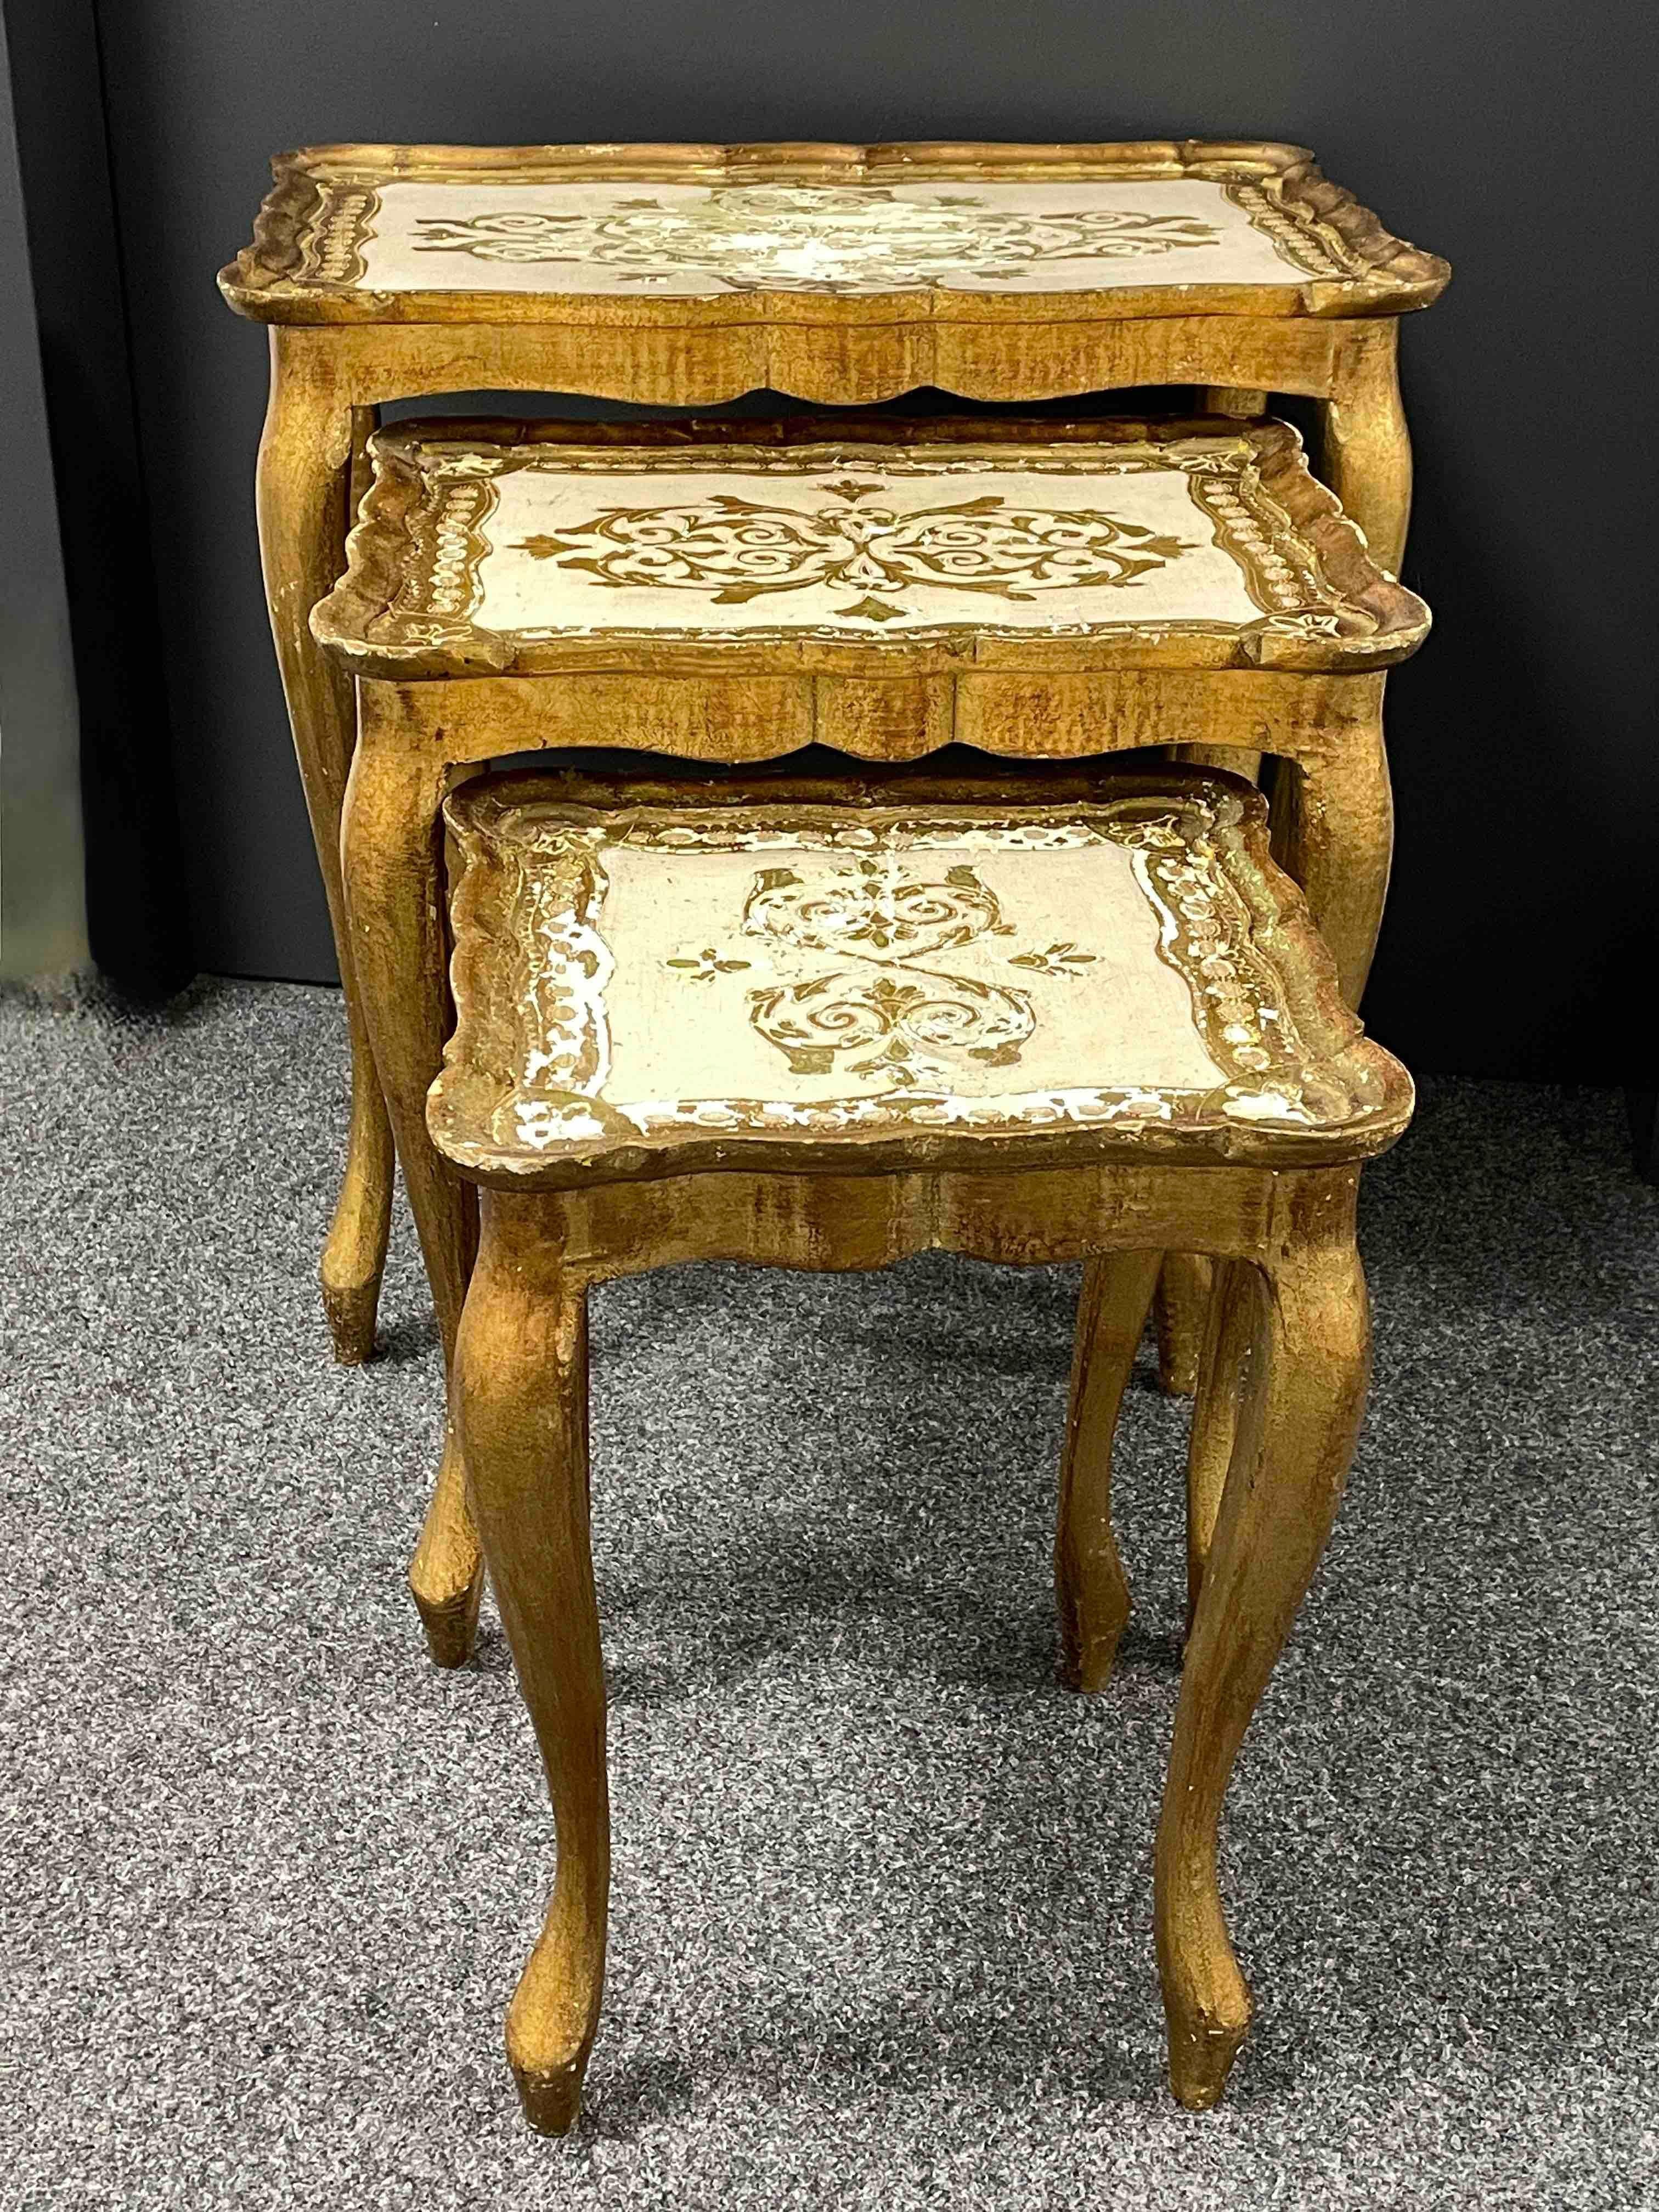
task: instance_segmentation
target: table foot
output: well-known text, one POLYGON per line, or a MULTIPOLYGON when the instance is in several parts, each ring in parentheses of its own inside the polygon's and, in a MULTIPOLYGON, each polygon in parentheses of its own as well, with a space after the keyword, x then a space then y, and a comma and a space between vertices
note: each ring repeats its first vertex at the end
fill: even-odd
POLYGON ((423 1626, 432 1661, 441 1668, 464 1666, 473 1650, 483 1581, 483 1567, 477 1538, 465 1496, 465 1468, 453 1429, 447 1431, 439 1476, 409 1572, 410 1586, 423 1626))

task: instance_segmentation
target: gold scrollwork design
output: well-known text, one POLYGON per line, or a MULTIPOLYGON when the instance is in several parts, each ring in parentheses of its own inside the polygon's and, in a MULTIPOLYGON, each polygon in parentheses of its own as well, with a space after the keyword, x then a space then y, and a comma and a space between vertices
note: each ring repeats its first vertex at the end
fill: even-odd
POLYGON ((945 1077, 951 1058, 961 1054, 992 1066, 1012 1066, 1036 1025, 1033 1010, 1026 995, 964 977, 913 973, 862 976, 836 971, 799 985, 774 987, 750 994, 750 1019, 759 1034, 784 1054, 795 1074, 830 1074, 844 1054, 872 1047, 865 1058, 849 1062, 849 1071, 904 1090, 945 1077))
MULTIPOLYGON (((923 965, 993 933, 1008 934, 997 899, 969 864, 953 864, 939 881, 908 879, 874 860, 860 860, 809 884, 791 867, 759 870, 743 907, 744 933, 836 958, 835 969, 799 983, 769 985, 748 993, 749 1018, 757 1032, 785 1055, 795 1074, 828 1074, 845 1060, 849 1072, 902 1089, 946 1078, 957 1054, 995 1066, 1012 1065, 1035 1028, 1036 1015, 1026 993, 923 965)), ((714 948, 706 948, 696 963, 680 958, 668 963, 702 976, 714 963, 720 972, 734 972, 742 963, 715 963, 714 948)))
MULTIPOLYGON (((720 493, 694 502, 602 509, 581 522, 516 541, 519 549, 615 588, 687 589, 710 592, 713 605, 745 604, 760 596, 827 586, 895 596, 916 587, 968 591, 1024 601, 1043 590, 1074 590, 1123 586, 1194 549, 1188 542, 1097 508, 1045 509, 1015 506, 996 493, 907 513, 885 504, 861 505, 878 487, 848 481, 822 487, 838 504, 802 511, 720 493)), ((900 611, 866 597, 858 605, 836 610, 839 615, 887 617, 900 611)))
POLYGON ((624 199, 598 210, 502 209, 417 219, 415 252, 463 254, 487 264, 604 267, 624 283, 660 286, 687 275, 703 276, 738 292, 793 289, 848 293, 920 285, 939 288, 965 278, 1017 283, 1027 270, 1049 264, 1156 258, 1214 245, 1223 234, 1217 225, 1190 215, 1142 210, 1003 208, 971 191, 902 199, 879 187, 714 186, 702 197, 668 201, 653 196, 624 199))

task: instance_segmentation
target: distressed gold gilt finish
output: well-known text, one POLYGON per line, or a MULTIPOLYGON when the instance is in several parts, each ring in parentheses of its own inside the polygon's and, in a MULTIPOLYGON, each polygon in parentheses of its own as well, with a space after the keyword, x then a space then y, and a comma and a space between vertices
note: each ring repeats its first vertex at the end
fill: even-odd
POLYGON ((1410 501, 1410 454, 1395 368, 1397 315, 1431 303, 1448 279, 1446 264, 1398 240, 1298 149, 1268 143, 1168 142, 1085 145, 615 145, 501 149, 343 144, 281 156, 251 245, 220 276, 229 304, 270 326, 271 388, 258 474, 261 546, 274 635, 339 957, 352 1039, 353 1104, 347 1170, 322 1267, 337 1356, 361 1359, 371 1344, 391 1196, 392 1149, 345 925, 338 856, 340 815, 356 730, 349 682, 317 651, 306 617, 335 580, 373 411, 386 401, 471 389, 563 391, 685 407, 769 387, 839 406, 877 402, 922 384, 1002 402, 1168 383, 1204 386, 1218 408, 1249 414, 1274 390, 1310 396, 1321 416, 1322 471, 1384 570, 1398 569, 1410 501))
MULTIPOLYGON (((1427 610, 1376 567, 1284 426, 1203 421, 1048 426, 1042 441, 986 422, 815 422, 769 425, 412 425, 380 434, 345 578, 313 611, 314 633, 358 679, 360 727, 341 845, 351 959, 449 1356, 453 1352, 476 1236, 468 1196, 432 1154, 422 1114, 445 1036, 443 896, 435 827, 455 775, 516 753, 602 744, 727 763, 779 758, 817 741, 867 761, 912 760, 957 741, 1028 764, 1194 739, 1248 764, 1264 749, 1293 764, 1276 804, 1277 835, 1356 1003, 1374 945, 1388 870, 1392 816, 1381 726, 1382 671, 1421 641, 1427 610)), ((452 1433, 410 1577, 435 1657, 457 1664, 469 1650, 483 1574, 452 1433)), ((732 951, 711 941, 678 949, 717 968, 732 951)), ((1032 959, 1078 937, 1064 915, 1032 959)), ((799 1021, 799 1001, 779 1000, 768 1021, 799 1021)), ((866 1021, 881 978, 865 976, 866 1021)))
POLYGON ((1207 1254, 1237 1278, 1224 1310, 1237 1340, 1208 1403, 1212 1463, 1193 1521, 1193 1610, 1156 1856, 1155 1928, 1175 2094, 1197 2108, 1217 2100, 1248 2027, 1251 2002, 1229 1942, 1217 1878, 1218 1824, 1233 1759, 1322 1548, 1348 1467, 1366 1387, 1369 1317, 1352 1231, 1359 1163, 1395 1140, 1412 1111, 1406 1072, 1362 1036, 1297 890, 1269 860, 1262 800, 1239 780, 1175 770, 1155 780, 1049 775, 1042 783, 900 775, 714 788, 555 776, 488 779, 453 798, 455 1029, 428 1103, 432 1139, 460 1173, 483 1185, 482 1242, 460 1327, 451 1385, 483 1544, 553 1798, 557 1865, 545 1923, 507 2013, 507 2045, 527 2117, 549 2133, 571 2126, 599 2014, 609 1887, 605 1692, 589 1540, 586 1294, 594 1280, 699 1258, 857 1270, 933 1248, 1013 1262, 1086 1261, 1085 1306, 1062 1466, 1054 1568, 1068 1671, 1087 1684, 1107 1670, 1128 1607, 1109 1516, 1111 1437, 1134 1345, 1121 1317, 1143 1310, 1163 1250, 1207 1254), (1079 936, 1054 939, 1054 913, 1077 914, 1079 936))

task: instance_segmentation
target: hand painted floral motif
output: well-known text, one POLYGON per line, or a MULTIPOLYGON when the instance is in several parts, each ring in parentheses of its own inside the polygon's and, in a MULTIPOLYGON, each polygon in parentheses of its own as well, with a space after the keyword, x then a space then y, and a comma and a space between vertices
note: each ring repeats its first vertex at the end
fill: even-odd
POLYGON ((831 1073, 840 1055, 872 1047, 866 1057, 848 1062, 850 1072, 902 1089, 945 1081, 950 1056, 958 1053, 993 1066, 1014 1065, 1035 1024, 1030 1001, 1023 995, 970 979, 917 971, 924 980, 832 973, 794 987, 778 987, 750 994, 750 1020, 759 1034, 783 1052, 794 1074, 831 1073))
POLYGON ((720 975, 744 971, 752 964, 742 959, 722 959, 715 947, 705 947, 699 955, 669 958, 666 964, 672 969, 689 971, 689 981, 710 983, 720 975))
POLYGON ((868 947, 872 957, 897 960, 925 958, 967 944, 989 930, 1006 930, 996 899, 968 864, 951 866, 942 882, 902 881, 865 860, 808 888, 791 869, 768 869, 758 875, 743 910, 743 930, 750 934, 771 936, 803 950, 842 951, 850 947, 868 947))
POLYGON ((695 198, 642 198, 569 214, 528 209, 418 219, 416 251, 462 252, 485 263, 600 265, 639 285, 666 284, 690 272, 710 277, 738 292, 803 289, 849 294, 917 285, 943 286, 966 277, 1012 283, 1034 264, 1155 257, 1213 245, 1223 236, 1218 226, 1191 216, 1127 210, 1010 210, 969 193, 901 200, 885 189, 806 186, 718 186, 695 198))
POLYGON ((847 480, 822 487, 840 503, 807 512, 720 493, 693 504, 608 508, 558 533, 537 533, 517 542, 519 549, 614 587, 681 588, 710 592, 714 605, 744 604, 764 595, 829 586, 864 593, 858 604, 835 610, 838 616, 889 621, 904 611, 871 593, 896 594, 915 587, 959 590, 1028 601, 1041 591, 1121 586, 1194 549, 1180 538, 1095 509, 1050 510, 1010 506, 1000 494, 904 513, 885 504, 864 505, 879 487, 847 480))
MULTIPOLYGON (((862 860, 807 884, 791 868, 769 868, 757 873, 742 913, 744 934, 836 957, 836 967, 796 985, 775 985, 749 993, 750 1021, 759 1034, 784 1054, 795 1074, 828 1074, 843 1063, 849 1072, 904 1089, 947 1078, 951 1056, 962 1054, 990 1066, 1012 1065, 1036 1024, 1027 994, 922 964, 991 933, 1011 934, 995 897, 968 864, 951 866, 941 881, 907 880, 874 861, 862 860)), ((666 964, 702 975, 734 972, 748 963, 720 959, 712 947, 695 960, 677 957, 666 964)))
POLYGON ((1077 950, 1073 940, 1054 942, 1042 951, 1012 956, 1011 965, 1063 980, 1076 977, 1084 967, 1093 963, 1098 956, 1077 950))

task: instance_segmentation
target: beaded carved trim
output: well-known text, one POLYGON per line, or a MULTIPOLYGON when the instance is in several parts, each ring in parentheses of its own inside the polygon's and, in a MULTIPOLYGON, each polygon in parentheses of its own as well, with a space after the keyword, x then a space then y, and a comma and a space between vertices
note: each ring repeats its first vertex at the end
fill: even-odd
MULTIPOLYGON (((1237 562, 1250 596, 1270 619, 1266 626, 1310 635, 1340 635, 1345 628, 1344 617, 1335 611, 1336 593, 1324 575, 1312 548, 1293 531, 1283 512, 1267 495, 1254 469, 1247 468, 1226 474, 1195 468, 1188 471, 1193 498, 1211 519, 1219 540, 1237 562)), ((1349 635, 1362 626, 1350 614, 1345 624, 1349 635)))
POLYGON ((489 458, 461 458, 430 483, 409 541, 411 551, 397 593, 385 619, 402 640, 440 648, 461 645, 475 629, 471 617, 480 596, 479 571, 492 546, 486 526, 499 501, 494 479, 504 471, 489 458))
POLYGON ((1338 231, 1319 225, 1305 210, 1292 213, 1284 202, 1254 180, 1233 179, 1224 186, 1227 198, 1247 215, 1253 226, 1268 237, 1279 254, 1289 263, 1315 276, 1334 280, 1362 276, 1369 273, 1370 264, 1347 247, 1338 231))
POLYGON ((381 203, 376 186, 380 180, 371 172, 344 172, 316 179, 319 194, 317 210, 301 233, 302 258, 297 274, 300 280, 332 286, 353 286, 363 283, 367 272, 362 249, 374 239, 381 203))

